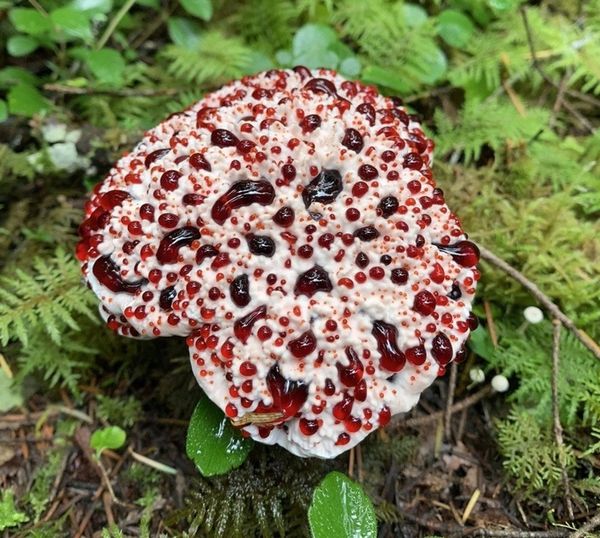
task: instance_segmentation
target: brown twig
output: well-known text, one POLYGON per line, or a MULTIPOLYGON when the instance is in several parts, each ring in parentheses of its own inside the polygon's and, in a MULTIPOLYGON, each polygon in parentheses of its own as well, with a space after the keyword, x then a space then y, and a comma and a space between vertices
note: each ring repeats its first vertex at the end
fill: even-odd
MULTIPOLYGON (((560 352, 560 336, 561 324, 559 320, 553 319, 553 326, 552 363, 552 405, 554 432, 555 440, 561 457, 564 451, 563 431, 560 420, 559 406, 558 383, 560 352)), ((565 490, 565 503, 570 521, 574 519, 573 507, 571 499, 571 490, 567 472, 564 463, 563 458, 559 457, 560 464, 563 483, 565 490)))
MULTIPOLYGON (((409 428, 418 427, 426 424, 433 423, 444 417, 445 411, 438 411, 431 414, 402 421, 396 422, 394 427, 405 428, 409 428)), ((488 396, 492 391, 491 386, 486 386, 474 394, 451 406, 451 412, 454 413, 470 407, 488 396)))
POLYGON ((174 88, 161 88, 157 89, 137 88, 107 89, 92 88, 86 87, 84 88, 74 87, 58 83, 49 83, 43 85, 43 89, 48 92, 55 93, 73 95, 106 95, 118 97, 146 97, 169 96, 176 95, 179 91, 174 88))
POLYGON ((451 429, 452 407, 454 403, 454 396, 456 387, 457 375, 457 368, 456 363, 452 362, 450 370, 450 374, 448 386, 448 392, 446 402, 446 406, 444 416, 444 436, 446 440, 449 440, 451 435, 451 429))
MULTIPOLYGON (((533 41, 533 35, 529 23, 526 9, 521 6, 520 11, 523 21, 532 60, 532 65, 533 67, 545 81, 560 92, 560 85, 553 80, 546 74, 542 68, 536 53, 533 41)), ((562 104, 582 125, 592 133, 596 131, 591 124, 576 108, 571 105, 568 101, 564 100, 562 104)))
POLYGON ((589 533, 594 530, 598 527, 600 527, 600 510, 597 514, 578 530, 572 534, 570 538, 583 538, 589 533))
POLYGON ((498 340, 496 328, 491 308, 489 301, 485 300, 483 302, 485 314, 486 316, 487 326, 491 341, 494 347, 498 347, 498 340))
POLYGON ((484 247, 478 244, 482 259, 496 266, 522 285, 525 288, 540 302, 553 317, 557 319, 578 338, 583 345, 593 353, 596 358, 600 359, 600 346, 588 335, 583 331, 577 328, 572 320, 560 310, 558 306, 550 300, 550 298, 541 291, 538 286, 526 277, 519 271, 484 247))

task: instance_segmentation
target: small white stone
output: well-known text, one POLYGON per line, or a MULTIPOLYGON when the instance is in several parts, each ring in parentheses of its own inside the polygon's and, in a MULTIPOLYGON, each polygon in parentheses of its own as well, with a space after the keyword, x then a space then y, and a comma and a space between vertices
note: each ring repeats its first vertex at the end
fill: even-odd
POLYGON ((528 323, 537 324, 544 320, 544 316, 542 311, 540 308, 533 306, 529 306, 524 309, 523 314, 528 323))
POLYGON ((499 392, 506 392, 509 388, 509 381, 505 376, 501 375, 495 375, 491 381, 491 385, 494 391, 499 392))
POLYGON ((485 381, 485 374, 481 368, 472 368, 469 372, 469 376, 472 382, 477 384, 482 382, 485 381))

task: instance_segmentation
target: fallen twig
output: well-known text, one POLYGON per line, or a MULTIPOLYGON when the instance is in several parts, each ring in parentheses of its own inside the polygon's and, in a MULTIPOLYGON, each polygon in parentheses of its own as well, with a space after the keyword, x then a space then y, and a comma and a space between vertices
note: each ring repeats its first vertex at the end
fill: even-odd
POLYGON ((156 89, 142 88, 105 89, 84 87, 75 87, 57 83, 49 83, 43 85, 43 89, 48 92, 61 94, 76 95, 106 95, 118 97, 146 97, 169 96, 177 94, 178 90, 174 88, 160 88, 156 89))
POLYGON ((577 328, 574 323, 567 315, 562 312, 556 304, 552 302, 550 298, 541 291, 538 286, 526 277, 519 271, 481 245, 478 244, 482 259, 494 265, 506 273, 528 290, 548 311, 553 317, 557 319, 579 339, 583 345, 593 353, 596 358, 600 359, 600 346, 588 335, 583 331, 577 328))
MULTIPOLYGON (((558 383, 560 352, 560 335, 561 323, 556 318, 553 322, 552 366, 552 404, 554 432, 555 440, 561 456, 564 450, 563 430, 560 421, 559 406, 558 383)), ((567 472, 562 457, 559 457, 563 484, 565 491, 565 503, 570 521, 574 519, 573 507, 571 499, 571 490, 567 472)))
MULTIPOLYGON (((431 414, 402 421, 399 421, 394 424, 395 427, 403 428, 416 427, 435 422, 444 417, 445 410, 432 413, 431 414)), ((451 406, 451 412, 454 413, 470 407, 488 396, 492 391, 491 386, 486 386, 474 394, 451 406)))
POLYGON ((451 435, 451 429, 452 407, 454 403, 454 396, 456 387, 457 375, 457 368, 456 363, 452 362, 450 370, 450 375, 448 385, 448 392, 446 402, 446 406, 444 416, 444 436, 446 440, 449 440, 451 435))
POLYGON ((597 514, 578 530, 572 534, 570 538, 583 538, 589 533, 594 530, 598 527, 600 527, 600 510, 597 514))

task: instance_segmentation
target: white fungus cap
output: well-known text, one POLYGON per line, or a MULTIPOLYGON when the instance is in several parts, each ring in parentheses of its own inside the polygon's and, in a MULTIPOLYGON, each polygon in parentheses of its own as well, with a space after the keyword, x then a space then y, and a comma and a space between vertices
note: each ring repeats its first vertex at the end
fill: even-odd
POLYGON ((533 306, 529 306, 524 309, 523 314, 527 322, 533 324, 537 324, 544 320, 544 316, 542 311, 540 308, 533 306))
POLYGON ((480 255, 447 205, 430 169, 434 144, 396 99, 380 95, 375 88, 344 79, 331 71, 300 68, 284 71, 271 71, 230 83, 147 132, 143 140, 117 163, 86 204, 86 215, 76 252, 89 285, 101 301, 101 312, 109 327, 122 335, 136 337, 183 336, 189 348, 192 370, 203 390, 245 435, 267 444, 278 444, 300 456, 334 457, 358 443, 397 414, 409 411, 452 360, 464 360, 464 343, 478 322, 470 310, 480 274, 476 267, 480 255))
POLYGON ((491 381, 491 385, 494 391, 501 393, 506 392, 509 388, 509 381, 505 376, 501 375, 495 375, 491 381))
POLYGON ((469 376, 472 382, 477 384, 482 382, 485 381, 485 374, 481 368, 472 368, 469 372, 469 376))

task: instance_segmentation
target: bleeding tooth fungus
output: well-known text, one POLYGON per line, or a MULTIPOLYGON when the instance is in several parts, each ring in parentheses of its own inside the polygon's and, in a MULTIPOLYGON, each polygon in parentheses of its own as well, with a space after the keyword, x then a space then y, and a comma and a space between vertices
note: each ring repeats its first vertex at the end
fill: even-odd
POLYGON ((396 414, 412 409, 422 392, 454 360, 461 360, 466 340, 475 323, 470 311, 478 277, 478 249, 466 236, 431 175, 432 141, 426 138, 418 122, 396 100, 382 96, 372 87, 344 79, 329 70, 274 70, 233 82, 150 130, 134 150, 119 161, 88 201, 77 254, 88 282, 101 301, 101 312, 111 330, 132 337, 186 336, 193 372, 204 391, 247 434, 263 443, 278 443, 299 456, 333 457, 349 449, 396 414))

